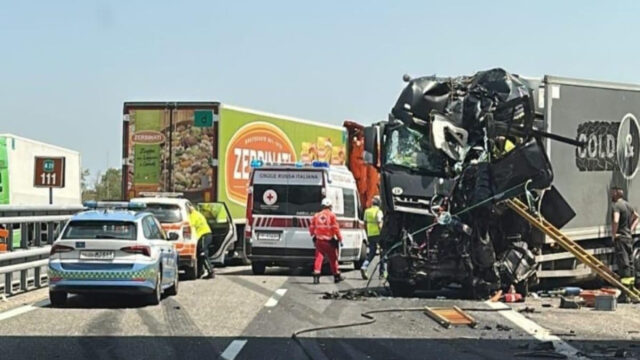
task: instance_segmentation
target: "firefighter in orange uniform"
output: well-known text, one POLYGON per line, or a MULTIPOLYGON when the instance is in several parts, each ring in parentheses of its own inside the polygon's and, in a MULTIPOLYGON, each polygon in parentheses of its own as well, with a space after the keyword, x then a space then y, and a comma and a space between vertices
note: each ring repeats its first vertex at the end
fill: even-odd
POLYGON ((339 271, 338 262, 338 255, 340 243, 342 242, 342 236, 338 224, 336 216, 332 211, 332 204, 330 199, 324 198, 322 201, 322 210, 314 215, 311 221, 309 231, 315 245, 315 257, 313 275, 314 283, 318 285, 324 256, 328 257, 331 270, 334 276, 335 284, 344 280, 339 271))

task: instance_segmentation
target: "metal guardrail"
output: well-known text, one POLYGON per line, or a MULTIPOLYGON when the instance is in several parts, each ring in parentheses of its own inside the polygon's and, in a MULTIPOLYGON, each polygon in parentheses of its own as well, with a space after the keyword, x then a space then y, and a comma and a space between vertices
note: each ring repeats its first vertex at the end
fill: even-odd
POLYGON ((83 210, 82 206, 2 206, 0 208, 0 226, 8 231, 8 235, 5 241, 7 252, 0 253, 0 297, 10 296, 20 292, 24 292, 48 285, 46 273, 42 268, 48 265, 48 259, 51 245, 68 219, 77 212, 83 210))

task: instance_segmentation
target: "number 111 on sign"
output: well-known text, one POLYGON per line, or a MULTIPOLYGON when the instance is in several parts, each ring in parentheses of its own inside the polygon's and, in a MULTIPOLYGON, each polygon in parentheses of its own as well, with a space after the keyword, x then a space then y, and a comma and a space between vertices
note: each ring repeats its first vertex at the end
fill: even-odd
POLYGON ((54 173, 41 173, 41 178, 43 186, 44 185, 52 185, 56 184, 56 174, 54 173))

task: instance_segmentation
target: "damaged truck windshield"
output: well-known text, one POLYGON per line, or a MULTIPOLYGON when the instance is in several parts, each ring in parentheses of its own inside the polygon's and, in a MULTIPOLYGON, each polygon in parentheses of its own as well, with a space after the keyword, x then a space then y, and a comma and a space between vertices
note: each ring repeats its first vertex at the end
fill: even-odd
POLYGON ((416 130, 403 126, 399 126, 391 130, 389 139, 385 144, 385 165, 395 165, 407 168, 419 172, 430 173, 436 175, 444 173, 444 159, 440 154, 426 151, 429 145, 427 141, 428 137, 416 130))

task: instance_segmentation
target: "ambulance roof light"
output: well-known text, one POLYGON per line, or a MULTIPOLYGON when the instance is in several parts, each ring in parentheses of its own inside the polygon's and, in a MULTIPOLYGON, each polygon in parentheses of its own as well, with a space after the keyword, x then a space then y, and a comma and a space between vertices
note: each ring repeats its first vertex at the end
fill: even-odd
POLYGON ((317 161, 317 160, 312 162, 312 167, 317 168, 329 168, 329 166, 328 162, 321 161, 317 161))
POLYGON ((250 164, 251 168, 259 168, 263 166, 264 164, 264 162, 262 160, 258 159, 253 159, 250 164))

